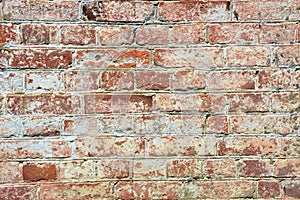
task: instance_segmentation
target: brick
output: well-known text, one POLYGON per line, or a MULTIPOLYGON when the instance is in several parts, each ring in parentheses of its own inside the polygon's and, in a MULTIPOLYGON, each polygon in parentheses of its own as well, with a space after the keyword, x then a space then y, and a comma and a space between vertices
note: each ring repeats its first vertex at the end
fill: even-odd
POLYGON ((24 129, 21 119, 17 117, 18 118, 5 117, 1 117, 0 120, 0 135, 1 139, 2 137, 6 138, 13 137, 20 137, 24 129))
POLYGON ((24 181, 34 181, 47 180, 45 181, 53 180, 57 179, 57 173, 58 170, 56 165, 52 163, 24 163, 22 167, 22 176, 24 181))
POLYGON ((174 160, 170 161, 167 165, 167 172, 168 178, 172 177, 181 178, 201 178, 202 176, 202 163, 200 160, 190 159, 188 160, 174 160))
POLYGON ((94 180, 94 161, 90 160, 86 161, 76 160, 73 161, 65 161, 60 163, 59 168, 59 178, 60 180, 75 181, 79 181, 77 180, 84 181, 89 181, 94 180))
MULTIPOLYGON (((21 179, 21 175, 19 169, 19 163, 17 162, 7 162, 4 161, 0 162, 0 173, 2 174, 0 178, 0 183, 12 183, 19 182, 21 179)), ((1 194, 0 197, 1 199, 1 194)), ((1 188, 0 190, 1 192, 1 188)))
POLYGON ((81 117, 77 117, 67 118, 63 120, 63 128, 64 132, 61 134, 66 135, 87 136, 95 136, 99 134, 98 130, 97 119, 98 118, 93 117, 79 116, 81 117))
POLYGON ((225 104, 225 100, 224 96, 216 94, 186 94, 188 95, 180 94, 168 94, 160 93, 155 95, 154 100, 154 109, 156 110, 169 111, 188 111, 211 112, 222 112, 224 109, 225 104))
POLYGON ((263 159, 265 160, 241 160, 237 163, 237 167, 238 171, 240 177, 260 177, 271 176, 272 174, 272 167, 271 160, 267 160, 263 159))
POLYGON ((284 192, 284 196, 285 198, 298 199, 300 196, 300 192, 299 187, 300 189, 300 184, 299 180, 294 180, 292 181, 286 182, 284 185, 284 189, 283 187, 284 192))
POLYGON ((295 66, 300 65, 300 45, 283 45, 285 46, 281 46, 274 48, 273 53, 274 53, 274 57, 273 64, 276 66, 274 67, 291 66, 295 66))
POLYGON ((176 44, 200 44, 205 42, 206 32, 206 27, 204 23, 191 23, 189 24, 184 24, 174 25, 172 29, 170 31, 170 39, 171 43, 176 44))
POLYGON ((240 137, 238 138, 224 138, 223 140, 219 140, 218 143, 218 155, 222 156, 223 155, 232 156, 230 155, 249 156, 254 156, 258 155, 271 156, 276 154, 278 144, 276 139, 271 137, 253 138, 240 137))
POLYGON ((300 87, 300 70, 298 70, 293 73, 292 84, 295 88, 299 89, 300 87))
POLYGON ((64 86, 67 91, 76 91, 93 90, 97 90, 99 87, 99 72, 91 71, 85 71, 73 70, 71 71, 65 71, 63 74, 63 78, 64 86))
POLYGON ((169 127, 169 118, 167 115, 159 114, 153 114, 149 115, 138 115, 135 117, 134 126, 134 133, 139 134, 163 134, 165 133, 166 134, 170 132, 169 127))
POLYGON ((0 27, 0 44, 13 43, 18 43, 17 26, 15 25, 9 24, 5 25, 7 24, 1 24, 0 27))
POLYGON ((23 92, 25 87, 24 80, 24 75, 22 72, 6 71, 2 71, 4 72, 0 72, 0 90, 3 92, 15 92, 15 93, 19 92, 23 92))
POLYGON ((64 140, 54 140, 56 141, 52 141, 52 155, 50 156, 54 157, 61 158, 66 158, 71 156, 72 154, 72 148, 70 143, 64 140))
POLYGON ((293 88, 292 83, 292 74, 291 70, 287 69, 283 69, 285 70, 265 70, 259 71, 258 76, 258 89, 267 90, 271 90, 286 89, 293 88))
POLYGON ((21 200, 34 199, 38 199, 38 189, 39 189, 37 185, 20 185, 14 184, 16 185, 1 185, 0 188, 0 198, 4 200, 21 200))
POLYGON ((24 44, 33 45, 52 44, 56 44, 59 42, 58 39, 58 28, 53 25, 35 24, 25 24, 21 26, 22 42, 24 44))
POLYGON ((230 16, 229 12, 230 2, 228 1, 220 1, 198 2, 190 2, 163 2, 159 4, 158 11, 158 15, 160 20, 165 21, 221 21, 230 20, 230 16))
POLYGON ((100 77, 101 75, 101 89, 109 91, 129 90, 133 90, 134 88, 134 73, 131 71, 118 71, 114 70, 116 71, 102 71, 100 77))
POLYGON ((172 89, 175 90, 187 90, 194 89, 192 90, 202 89, 206 87, 205 76, 205 72, 197 70, 181 70, 175 72, 172 77, 172 89))
POLYGON ((224 65, 223 49, 216 47, 203 47, 199 48, 195 48, 185 49, 186 48, 178 49, 155 49, 153 54, 154 58, 154 64, 160 66, 168 68, 182 68, 184 67, 196 69, 208 69, 216 67, 223 67, 224 65))
POLYGON ((258 197, 261 198, 267 199, 268 198, 279 198, 280 196, 280 187, 278 183, 279 182, 264 180, 258 182, 258 197))
POLYGON ((286 44, 293 43, 297 42, 297 38, 296 31, 297 25, 295 24, 282 23, 280 24, 264 24, 261 26, 260 37, 259 35, 260 41, 260 43, 264 44, 277 43, 281 43, 286 44))
POLYGON ((170 134, 182 135, 186 135, 191 134, 196 135, 201 134, 205 132, 205 116, 195 115, 183 115, 178 114, 174 115, 170 115, 170 121, 168 122, 170 134))
POLYGON ((167 90, 169 87, 169 82, 170 76, 168 72, 150 71, 139 71, 141 72, 136 72, 136 84, 138 89, 147 90, 167 90))
POLYGON ((26 83, 26 89, 32 91, 37 91, 41 90, 46 91, 60 91, 63 89, 63 85, 61 77, 61 74, 58 72, 30 72, 26 73, 26 83))
POLYGON ((123 25, 115 25, 117 26, 110 25, 106 25, 108 26, 104 26, 100 27, 99 34, 99 43, 102 45, 108 46, 112 46, 129 45, 133 43, 133 39, 134 35, 133 36, 134 31, 134 27, 133 26, 123 25))
POLYGON ((154 11, 154 5, 150 2, 142 2, 120 1, 122 2, 116 1, 99 1, 95 2, 88 2, 84 3, 82 8, 84 20, 91 21, 99 21, 97 22, 105 21, 118 22, 116 21, 133 22, 140 22, 148 20, 151 16, 154 11))
POLYGON ((146 154, 152 157, 162 157, 169 156, 167 157, 178 156, 183 156, 196 157, 202 155, 215 155, 216 139, 214 136, 208 136, 204 137, 198 136, 162 136, 160 137, 152 137, 148 139, 147 144, 146 154))
POLYGON ((34 137, 39 136, 43 137, 52 136, 59 136, 61 133, 61 127, 62 125, 60 121, 61 119, 53 117, 29 117, 31 118, 26 118, 23 122, 25 130, 24 136, 34 137))
POLYGON ((22 1, 6 0, 3 6, 3 17, 7 20, 29 20, 52 21, 74 21, 79 18, 78 7, 79 3, 74 1, 63 2, 50 2, 46 1, 42 2, 22 1))
POLYGON ((206 120, 206 133, 211 133, 215 134, 216 133, 228 133, 228 117, 226 116, 208 116, 208 118, 206 120))
POLYGON ((300 172, 300 159, 279 159, 275 161, 274 166, 274 173, 276 177, 295 177, 299 176, 300 172))
POLYGON ((98 93, 99 94, 89 94, 84 96, 85 107, 84 108, 86 114, 107 113, 129 113, 146 112, 150 112, 152 109, 152 96, 138 95, 133 94, 131 95, 127 94, 123 95, 110 95, 98 93))
POLYGON ((104 199, 109 199, 111 191, 110 186, 111 188, 111 183, 109 182, 96 182, 92 183, 81 183, 49 184, 42 184, 40 188, 40 200, 46 200, 67 199, 79 200, 82 199, 89 199, 89 198, 97 200, 104 199))
POLYGON ((168 44, 168 27, 166 26, 140 26, 136 31, 136 43, 140 45, 163 45, 168 44))
POLYGON ((134 121, 133 116, 126 114, 122 115, 108 115, 100 116, 98 122, 98 128, 101 133, 109 135, 126 135, 138 132, 137 128, 134 127, 134 121))
POLYGON ((300 152, 300 139, 296 137, 290 137, 285 138, 281 138, 280 140, 281 144, 280 155, 284 157, 299 156, 300 152))
POLYGON ((248 67, 253 66, 262 66, 260 67, 269 66, 270 64, 270 51, 267 47, 261 46, 230 46, 232 47, 227 47, 226 51, 227 53, 227 65, 230 66, 248 67))
POLYGON ((229 107, 228 110, 230 112, 265 112, 269 111, 269 109, 270 99, 268 95, 263 93, 241 93, 237 94, 231 94, 227 95, 229 107))
POLYGON ((236 91, 247 90, 255 90, 254 74, 255 76, 254 71, 240 71, 236 70, 234 71, 216 71, 208 73, 206 77, 206 81, 207 89, 210 90, 232 90, 236 91))
POLYGON ((300 93, 298 92, 287 92, 283 93, 275 93, 271 95, 272 107, 272 111, 279 112, 290 112, 297 111, 299 110, 300 102, 300 93))
POLYGON ((209 42, 213 44, 218 43, 223 43, 228 44, 226 43, 235 44, 254 44, 258 43, 259 29, 259 24, 255 23, 240 24, 232 23, 222 23, 218 24, 212 24, 208 26, 208 31, 209 33, 208 38, 209 42))
POLYGON ((61 43, 65 45, 95 45, 96 43, 96 31, 94 26, 84 25, 62 25, 60 29, 60 33, 61 43))
POLYGON ((209 159, 204 161, 203 164, 203 172, 205 177, 210 178, 234 178, 236 175, 236 167, 235 162, 233 159, 227 158, 223 158, 225 159, 209 159))
POLYGON ((42 95, 38 94, 39 95, 10 95, 6 98, 8 98, 8 112, 14 115, 37 114, 55 114, 59 115, 66 114, 74 114, 79 113, 79 100, 78 96, 64 95, 54 95, 46 94, 42 95))
POLYGON ((161 179, 166 177, 166 164, 164 160, 150 160, 146 159, 148 160, 137 160, 133 162, 132 177, 135 179, 161 179))
POLYGON ((122 160, 118 159, 119 160, 102 160, 97 162, 96 165, 96 169, 97 179, 116 179, 129 178, 130 172, 130 161, 126 160, 122 160))
POLYGON ((115 137, 92 137, 88 138, 78 138, 75 142, 76 147, 75 152, 78 158, 91 157, 127 157, 140 156, 144 154, 145 145, 145 141, 141 138, 119 137, 121 138, 115 137))
POLYGON ((112 49, 104 49, 100 50, 78 50, 76 55, 77 65, 86 68, 106 68, 104 69, 111 68, 139 68, 146 67, 150 62, 150 55, 149 51, 145 50, 129 49, 120 49, 116 50, 112 49))

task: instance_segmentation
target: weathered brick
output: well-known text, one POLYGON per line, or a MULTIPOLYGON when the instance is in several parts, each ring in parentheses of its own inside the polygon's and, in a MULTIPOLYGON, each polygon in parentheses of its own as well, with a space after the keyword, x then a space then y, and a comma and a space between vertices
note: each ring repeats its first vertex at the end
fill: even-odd
POLYGON ((160 2, 158 9, 158 15, 160 20, 165 21, 218 21, 229 20, 230 18, 229 9, 230 11, 230 1, 216 1, 200 2, 194 1, 192 2, 186 1, 184 2, 160 2))
POLYGON ((98 76, 99 78, 99 72, 91 71, 85 71, 74 70, 70 71, 65 71, 63 74, 63 78, 64 86, 67 91, 76 91, 93 90, 97 90, 99 87, 99 81, 98 76))
POLYGON ((297 137, 289 137, 285 138, 281 138, 280 140, 281 144, 280 155, 285 157, 298 156, 300 155, 300 139, 297 137))
POLYGON ((65 181, 63 180, 72 181, 79 181, 77 180, 83 181, 87 181, 94 180, 94 161, 90 160, 86 161, 76 160, 72 161, 64 161, 60 163, 59 168, 59 179, 65 181))
POLYGON ((136 84, 138 89, 149 90, 165 90, 169 88, 169 84, 170 80, 169 80, 170 75, 168 72, 150 71, 142 71, 140 72, 136 72, 136 84))
POLYGON ((298 180, 293 180, 291 181, 286 181, 284 184, 283 191, 284 189, 284 197, 287 199, 299 199, 300 197, 300 181, 298 180))
POLYGON ((32 45, 52 44, 56 44, 59 42, 58 39, 58 29, 57 27, 53 25, 35 24, 25 24, 21 26, 22 42, 22 43, 32 45))
POLYGON ((170 31, 170 42, 174 44, 200 44, 205 42, 206 32, 206 27, 204 23, 192 23, 188 24, 184 24, 174 25, 172 29, 170 31))
POLYGON ((17 2, 13 0, 6 0, 3 6, 3 18, 6 20, 32 20, 55 21, 73 21, 77 20, 79 16, 78 7, 79 3, 74 1, 67 1, 69 2, 63 1, 56 2, 42 1, 38 2, 28 1, 19 1, 17 2))
POLYGON ((101 79, 101 89, 110 91, 129 90, 133 90, 134 88, 134 75, 133 71, 118 71, 114 70, 116 71, 102 71, 100 77, 101 75, 100 81, 101 79))
POLYGON ((272 111, 279 112, 289 112, 298 111, 300 106, 300 92, 287 92, 283 93, 275 93, 271 95, 272 109, 272 111))
POLYGON ((89 117, 81 116, 80 117, 76 117, 68 118, 64 119, 63 124, 63 128, 64 132, 61 134, 65 135, 69 135, 86 136, 95 136, 101 133, 102 132, 98 132, 97 118, 93 117, 89 117))
POLYGON ((274 48, 273 52, 274 56, 273 65, 274 63, 275 67, 290 66, 295 66, 300 65, 300 45, 296 45, 287 45, 281 46, 274 48))
POLYGON ((237 91, 244 90, 254 90, 255 88, 254 75, 255 75, 254 71, 240 71, 237 70, 233 71, 217 71, 211 72, 207 74, 206 81, 207 89, 210 90, 233 90, 237 91))
POLYGON ((154 50, 154 64, 164 67, 171 68, 182 68, 184 67, 198 69, 208 69, 216 67, 223 67, 224 65, 223 49, 216 47, 202 47, 200 48, 195 48, 185 49, 187 48, 179 49, 158 49, 154 50))
POLYGON ((282 43, 287 44, 297 42, 297 38, 296 31, 297 26, 296 24, 282 23, 280 24, 262 24, 259 38, 260 36, 260 43, 264 44, 275 43, 282 43))
POLYGON ((107 113, 127 113, 146 112, 150 112, 152 109, 152 96, 138 95, 134 94, 130 95, 129 94, 121 95, 110 95, 98 93, 94 94, 89 94, 84 96, 85 107, 84 108, 86 114, 107 113))
POLYGON ((129 49, 103 49, 101 50, 78 50, 76 56, 78 66, 86 68, 106 68, 104 69, 111 68, 139 68, 146 67, 150 62, 150 55, 149 51, 145 50, 129 49))
POLYGON ((206 133, 228 133, 228 117, 226 116, 208 116, 208 118, 206 120, 206 133))
POLYGON ((106 115, 99 117, 98 124, 99 132, 105 134, 112 135, 125 135, 135 133, 135 130, 138 134, 138 130, 135 129, 139 129, 134 127, 134 122, 133 116, 126 114, 122 114, 124 115, 106 115))
POLYGON ((93 183, 75 183, 53 184, 42 184, 40 188, 40 200, 47 200, 68 199, 78 200, 85 199, 93 199, 97 200, 104 199, 108 199, 110 198, 111 188, 111 183, 109 182, 97 182, 93 183))
POLYGON ((151 115, 138 115, 135 117, 134 126, 134 133, 139 134, 166 134, 170 132, 169 127, 169 118, 167 115, 159 114, 151 115))
POLYGON ((15 92, 15 93, 19 92, 23 92, 25 87, 24 80, 24 75, 22 72, 6 71, 2 71, 4 72, 0 72, 0 89, 1 93, 6 92, 15 92))
POLYGON ((279 159, 275 161, 274 166, 274 172, 275 176, 280 177, 293 177, 298 176, 299 178, 300 172, 300 159, 279 159))
POLYGON ((58 167, 53 163, 26 163, 22 165, 22 176, 24 181, 34 181, 47 180, 45 181, 53 180, 57 179, 58 167))
POLYGON ((205 72, 197 70, 181 70, 175 72, 172 77, 172 89, 177 90, 202 89, 206 87, 205 76, 205 72))
POLYGON ((280 188, 279 183, 274 181, 263 180, 258 182, 258 197, 261 198, 267 199, 272 198, 276 198, 280 197, 280 188))
POLYGON ((226 51, 227 53, 227 65, 230 66, 248 67, 253 66, 269 66, 270 64, 270 51, 267 47, 263 46, 230 46, 232 47, 227 47, 226 51))
POLYGON ((94 26, 84 25, 62 25, 60 29, 60 33, 61 43, 67 45, 69 44, 74 45, 95 45, 96 43, 96 31, 94 26))
POLYGON ((262 155, 267 156, 271 156, 276 154, 277 152, 277 148, 278 144, 276 139, 274 138, 269 137, 255 138, 237 137, 239 138, 224 138, 223 140, 219 140, 218 143, 218 155, 226 155, 230 156, 230 155, 251 156, 262 155))
POLYGON ((84 20, 91 21, 110 21, 114 22, 118 21, 133 22, 139 22, 144 21, 149 19, 154 11, 154 5, 150 2, 143 2, 121 1, 97 1, 95 2, 88 2, 84 3, 82 8, 84 20))
POLYGON ((37 91, 41 90, 46 91, 60 91, 63 89, 63 85, 61 77, 61 74, 58 72, 29 72, 27 73, 26 74, 26 89, 32 91, 37 91))
POLYGON ((118 159, 120 160, 102 160, 97 162, 96 165, 96 169, 97 179, 116 179, 129 178, 130 172, 130 164, 131 162, 127 160, 122 160, 118 159))
POLYGON ((70 143, 70 142, 63 140, 54 140, 56 141, 52 141, 52 155, 50 156, 60 158, 66 158, 71 156, 72 154, 72 147, 70 143))
POLYGON ((210 178, 232 178, 236 176, 236 167, 234 159, 226 158, 224 159, 214 159, 216 160, 211 159, 205 160, 203 163, 203 172, 205 177, 210 178))
POLYGON ((41 137, 50 136, 59 136, 61 132, 61 126, 62 126, 60 118, 50 117, 29 117, 31 118, 26 118, 23 122, 25 130, 24 135, 25 136, 33 137, 38 136, 43 136, 41 137))
POLYGON ((8 100, 8 112, 14 115, 37 114, 56 114, 60 115, 65 114, 74 114, 79 113, 79 100, 78 96, 64 95, 54 95, 46 94, 42 95, 38 94, 39 95, 11 95, 7 96, 8 100))
POLYGON ((167 174, 170 179, 170 177, 183 178, 201 178, 202 174, 202 162, 199 160, 191 159, 193 160, 188 159, 190 160, 173 160, 167 163, 167 174))
POLYGON ((1 24, 0 27, 0 44, 13 43, 18 43, 18 36, 16 31, 17 27, 16 25, 9 24, 5 25, 7 24, 1 24))
POLYGON ((140 26, 136 31, 136 43, 140 45, 163 45, 168 44, 168 38, 169 40, 168 33, 168 27, 166 26, 140 26))
POLYGON ((148 160, 137 160, 133 162, 132 177, 135 179, 158 179, 165 178, 166 176, 166 161, 162 160, 150 160, 146 159, 148 160))
POLYGON ((291 83, 292 79, 291 74, 292 74, 291 70, 287 69, 283 69, 285 70, 265 70, 259 71, 258 76, 258 89, 267 90, 272 90, 277 89, 275 90, 282 89, 286 89, 293 88, 292 84, 291 83))
POLYGON ((259 29, 259 25, 256 23, 239 24, 233 23, 222 23, 218 24, 212 24, 208 26, 208 31, 209 33, 208 38, 209 42, 213 44, 217 43, 221 43, 242 44, 254 44, 258 43, 259 29))
MULTIPOLYGON (((7 162, 4 161, 0 162, 0 171, 1 175, 0 179, 0 183, 15 183, 20 181, 21 180, 21 176, 19 168, 19 163, 17 162, 7 162)), ((2 198, 1 196, 0 194, 0 198, 2 198)), ((1 192, 1 188, 0 190, 1 192)))
POLYGON ((292 84, 295 88, 299 89, 300 87, 300 70, 298 70, 294 72, 292 80, 292 84))
POLYGON ((270 98, 269 98, 268 94, 260 93, 240 93, 236 94, 229 94, 227 95, 229 108, 228 109, 229 112, 265 112, 269 111, 270 98))
POLYGON ((183 115, 178 114, 174 115, 171 115, 169 116, 170 120, 168 123, 169 127, 169 132, 172 134, 181 135, 196 134, 194 135, 200 134, 205 132, 205 116, 197 115, 183 115))
POLYGON ((237 164, 238 173, 240 177, 258 177, 271 176, 272 174, 272 167, 271 160, 266 160, 260 159, 262 160, 240 160, 237 164))
POLYGON ((21 119, 17 117, 18 118, 5 117, 1 117, 0 120, 0 137, 20 137, 23 132, 24 128, 21 119))
POLYGON ((37 199, 39 198, 38 189, 39 189, 38 185, 27 185, 29 184, 24 185, 20 185, 14 184, 16 185, 1 185, 0 188, 0 199, 7 200, 20 200, 37 199))
POLYGON ((99 42, 101 45, 110 46, 129 45, 133 43, 133 38, 134 28, 133 26, 123 25, 114 26, 112 25, 106 25, 108 26, 104 26, 100 27, 99 34, 99 42))

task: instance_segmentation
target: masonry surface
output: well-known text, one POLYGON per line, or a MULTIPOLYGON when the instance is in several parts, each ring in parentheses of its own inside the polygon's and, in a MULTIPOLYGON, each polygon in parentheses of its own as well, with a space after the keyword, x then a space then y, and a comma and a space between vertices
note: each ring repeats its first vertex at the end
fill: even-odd
POLYGON ((300 199, 300 0, 220 0, 144 1, 48 0, 38 1, 30 0, 0 0, 0 200, 20 200, 153 199, 300 199))

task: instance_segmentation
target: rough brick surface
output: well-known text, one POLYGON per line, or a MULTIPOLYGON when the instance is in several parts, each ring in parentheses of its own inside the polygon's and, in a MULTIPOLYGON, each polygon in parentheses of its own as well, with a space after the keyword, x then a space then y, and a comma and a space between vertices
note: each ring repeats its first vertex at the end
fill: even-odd
POLYGON ((0 200, 80 200, 84 199, 101 200, 122 199, 127 200, 146 199, 300 199, 300 23, 300 0, 70 0, 0 0, 0 200))

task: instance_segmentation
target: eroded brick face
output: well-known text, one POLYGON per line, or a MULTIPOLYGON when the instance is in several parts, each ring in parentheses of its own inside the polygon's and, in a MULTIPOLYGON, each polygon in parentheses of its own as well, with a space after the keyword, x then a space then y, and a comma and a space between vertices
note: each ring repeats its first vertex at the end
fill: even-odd
POLYGON ((25 0, 0 0, 0 200, 46 200, 171 199, 300 199, 300 37, 300 0, 162 0, 158 1, 106 0, 45 0, 41 1, 25 0))

